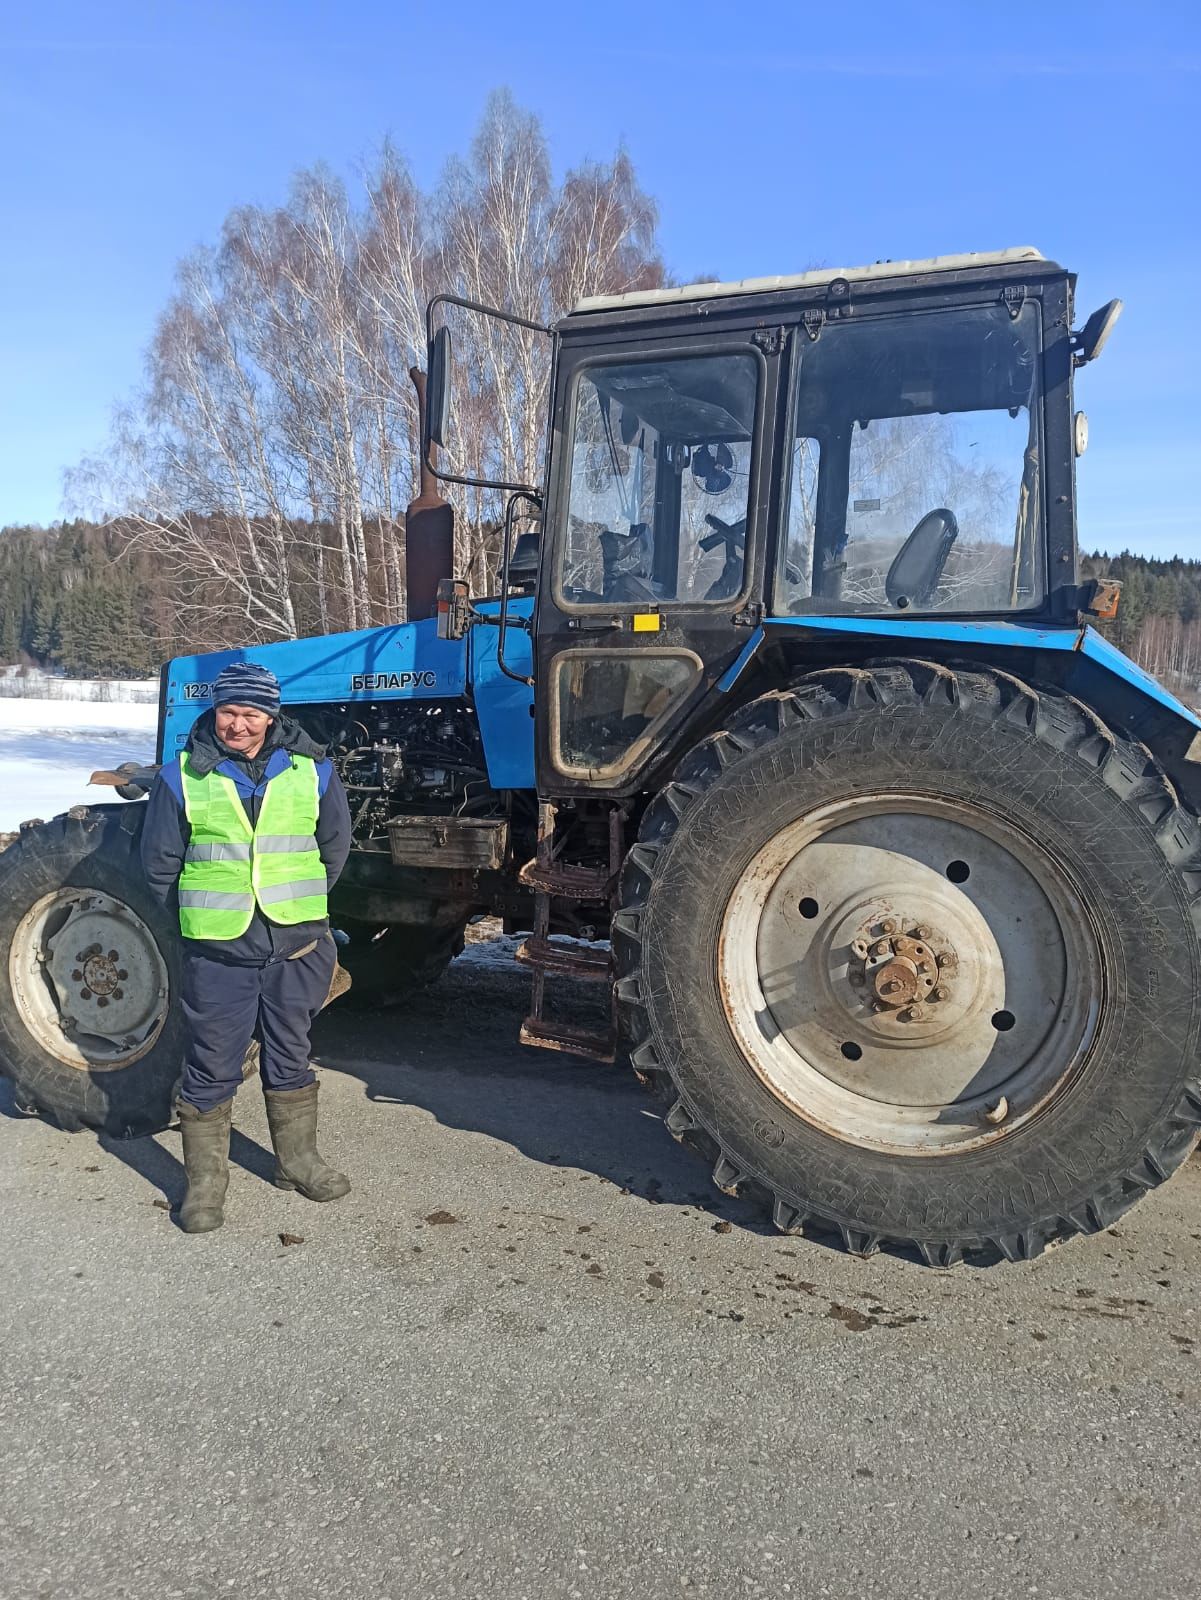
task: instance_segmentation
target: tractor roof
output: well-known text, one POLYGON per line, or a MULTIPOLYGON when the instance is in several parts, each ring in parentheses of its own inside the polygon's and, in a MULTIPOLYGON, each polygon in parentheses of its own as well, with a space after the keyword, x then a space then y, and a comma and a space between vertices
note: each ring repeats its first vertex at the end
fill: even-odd
POLYGON ((847 268, 823 268, 792 275, 760 277, 727 282, 707 282, 621 294, 589 296, 577 301, 571 315, 616 309, 668 304, 695 300, 811 288, 841 279, 852 282, 1006 266, 1022 263, 1041 263, 1047 260, 1038 249, 1026 246, 991 252, 961 253, 919 260, 883 261, 866 266, 847 268))

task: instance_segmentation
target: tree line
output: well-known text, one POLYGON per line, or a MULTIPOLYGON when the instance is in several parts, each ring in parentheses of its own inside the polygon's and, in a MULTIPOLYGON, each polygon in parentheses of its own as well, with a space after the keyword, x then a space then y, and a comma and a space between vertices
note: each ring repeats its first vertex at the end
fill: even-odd
POLYGON ((1201 562, 1178 557, 1158 560, 1124 552, 1114 557, 1096 552, 1081 559, 1082 577, 1108 576, 1123 582, 1117 619, 1100 629, 1139 664, 1189 703, 1197 705, 1201 696, 1201 562))
POLYGON ((163 644, 172 629, 173 597, 149 553, 136 548, 119 526, 75 521, 52 528, 14 527, 0 529, 0 663, 33 665, 75 677, 122 678, 154 675, 161 661, 163 644))
MULTIPOLYGON (((151 675, 169 657, 247 638, 232 625, 220 637, 193 635, 191 606, 217 617, 223 604, 219 580, 211 580, 208 596, 200 594, 201 580, 193 580, 184 596, 172 570, 160 562, 140 537, 136 523, 119 520, 101 524, 78 520, 51 527, 0 528, 0 664, 24 663, 81 677, 139 677, 151 675)), ((1201 692, 1201 561, 1181 559, 1158 560, 1125 552, 1114 557, 1097 552, 1081 557, 1082 575, 1116 577, 1123 585, 1118 618, 1100 629, 1133 659, 1193 704, 1201 692)), ((286 545, 302 554, 321 544, 332 551, 338 538, 335 526, 289 521, 280 530, 286 545)), ((312 588, 298 586, 295 617, 299 636, 323 631, 312 588)), ((370 551, 397 535, 377 520, 366 525, 370 551)), ((196 528, 214 539, 222 537, 219 523, 196 518, 196 528)))

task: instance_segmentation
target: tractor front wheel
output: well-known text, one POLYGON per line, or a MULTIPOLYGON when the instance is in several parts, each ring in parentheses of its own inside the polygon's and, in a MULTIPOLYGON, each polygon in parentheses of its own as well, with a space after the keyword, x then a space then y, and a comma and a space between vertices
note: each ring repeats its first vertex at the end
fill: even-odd
POLYGON ((909 661, 822 672, 748 705, 693 753, 649 809, 625 870, 615 932, 620 1007, 635 1069, 669 1100, 668 1129, 709 1158, 721 1189, 763 1195, 783 1230, 831 1232, 859 1254, 892 1244, 944 1265, 965 1255, 1027 1259, 1061 1237, 1106 1227, 1185 1159, 1201 1129, 1198 1071, 1201 832, 1143 747, 1123 742, 1085 708, 1002 675, 909 661))
POLYGON ((142 807, 84 808, 23 829, 17 841, 0 855, 0 1072, 13 1080, 19 1105, 50 1114, 65 1128, 93 1127, 118 1138, 158 1132, 171 1121, 173 1094, 183 1066, 183 1019, 170 1000, 178 991, 181 942, 172 918, 151 896, 137 861, 142 807))

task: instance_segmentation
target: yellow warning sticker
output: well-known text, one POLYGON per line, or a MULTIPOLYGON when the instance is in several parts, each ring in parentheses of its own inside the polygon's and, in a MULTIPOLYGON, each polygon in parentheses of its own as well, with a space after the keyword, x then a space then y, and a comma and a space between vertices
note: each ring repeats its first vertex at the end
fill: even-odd
POLYGON ((632 627, 634 632, 657 632, 661 630, 661 616, 657 613, 646 613, 644 614, 635 614, 632 619, 632 627))

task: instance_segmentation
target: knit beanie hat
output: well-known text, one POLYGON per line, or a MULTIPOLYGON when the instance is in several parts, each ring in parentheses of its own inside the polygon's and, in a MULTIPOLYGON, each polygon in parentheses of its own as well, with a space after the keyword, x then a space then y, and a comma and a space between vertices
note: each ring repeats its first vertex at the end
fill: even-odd
POLYGON ((271 670, 249 661, 230 662, 220 673, 213 684, 213 707, 230 704, 253 707, 275 718, 280 714, 280 684, 271 670))

